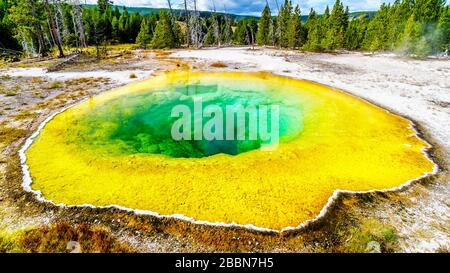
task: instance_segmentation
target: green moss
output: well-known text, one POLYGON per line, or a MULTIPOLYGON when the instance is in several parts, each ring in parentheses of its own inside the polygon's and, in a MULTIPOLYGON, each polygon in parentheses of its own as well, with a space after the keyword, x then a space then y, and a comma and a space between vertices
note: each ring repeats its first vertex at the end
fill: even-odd
POLYGON ((13 142, 17 140, 25 135, 27 131, 23 129, 2 126, 2 124, 0 124, 0 141, 8 144, 13 142))
POLYGON ((385 241, 390 242, 395 242, 397 240, 397 236, 394 230, 394 229, 389 228, 385 230, 383 234, 384 238, 385 241))
POLYGON ((85 77, 81 77, 81 78, 72 79, 68 80, 65 81, 65 84, 69 86, 74 85, 76 85, 88 83, 92 83, 99 79, 85 77))
POLYGON ((0 94, 5 94, 7 96, 13 96, 17 95, 17 91, 19 90, 18 86, 16 85, 8 89, 6 86, 2 85, 0 85, 0 94))
POLYGON ((0 75, 0 80, 4 81, 9 80, 12 78, 10 75, 5 75, 7 74, 3 75, 0 75))
POLYGON ((54 81, 42 86, 45 89, 52 89, 61 88, 61 82, 57 81, 54 81))
POLYGON ((44 82, 44 79, 41 77, 32 77, 31 80, 32 83, 37 84, 44 82))
POLYGON ((4 231, 0 231, 0 253, 9 253, 24 252, 20 245, 20 240, 19 235, 18 237, 19 232, 15 233, 9 233, 4 231))
POLYGON ((438 253, 450 253, 450 246, 443 246, 439 247, 436 251, 438 253))
POLYGON ((54 253, 69 252, 68 247, 68 242, 75 241, 80 245, 82 252, 100 252, 104 253, 119 252, 133 252, 132 248, 128 245, 117 240, 108 229, 97 225, 75 224, 71 224, 67 222, 59 222, 55 224, 36 227, 21 230, 9 233, 4 231, 0 233, 0 253, 23 252, 36 253, 34 252, 54 253))
POLYGON ((71 224, 67 222, 60 222, 50 226, 43 226, 33 229, 24 232, 20 239, 20 245, 28 252, 68 252, 67 248, 69 242, 74 241, 80 245, 82 252, 99 252, 103 253, 120 252, 130 252, 133 250, 127 244, 120 242, 114 237, 113 237, 108 229, 98 226, 92 226, 84 224, 71 224))
POLYGON ((16 115, 13 117, 17 120, 22 120, 30 118, 30 119, 35 117, 35 114, 30 112, 26 110, 23 110, 21 111, 16 115))
POLYGON ((349 229, 347 237, 341 251, 346 252, 354 252, 359 253, 370 252, 368 246, 370 242, 377 242, 381 248, 381 252, 394 252, 396 248, 397 244, 397 235, 395 229, 391 226, 383 223, 375 219, 366 219, 361 223, 359 227, 356 227, 349 229))

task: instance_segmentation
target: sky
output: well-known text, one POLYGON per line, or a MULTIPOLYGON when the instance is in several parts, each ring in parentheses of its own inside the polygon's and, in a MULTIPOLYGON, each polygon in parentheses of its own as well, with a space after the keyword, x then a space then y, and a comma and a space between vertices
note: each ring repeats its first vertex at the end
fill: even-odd
MULTIPOLYGON (((197 0, 197 6, 199 10, 213 10, 214 4, 217 11, 245 15, 254 15, 259 16, 262 10, 266 4, 266 0, 197 0)), ((344 6, 349 6, 349 11, 364 11, 377 10, 382 3, 391 3, 395 0, 342 0, 344 6)), ((314 8, 318 13, 322 13, 328 4, 331 8, 336 0, 291 0, 294 5, 299 4, 303 15, 308 15, 310 8, 314 8)), ((168 8, 167 0, 137 0, 131 1, 117 0, 113 0, 113 4, 121 6, 139 7, 168 8)), ((271 8, 272 12, 276 12, 277 8, 276 1, 280 6, 285 0, 267 0, 271 8)), ((171 0, 172 8, 184 8, 184 0, 171 0)), ((89 4, 92 4, 98 2, 95 0, 81 0, 80 2, 84 1, 89 4)), ((193 2, 193 0, 188 0, 188 2, 193 2)), ((448 4, 450 0, 446 0, 448 4)))

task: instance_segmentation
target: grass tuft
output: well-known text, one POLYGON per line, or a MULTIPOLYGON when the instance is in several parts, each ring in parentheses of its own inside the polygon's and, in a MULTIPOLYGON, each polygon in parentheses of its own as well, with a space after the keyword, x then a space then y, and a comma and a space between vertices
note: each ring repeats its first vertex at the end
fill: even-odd
POLYGON ((0 126, 0 136, 1 142, 9 144, 25 136, 27 131, 23 129, 16 128, 10 127, 1 126, 1 123, 0 126))
POLYGON ((228 65, 222 62, 217 62, 213 63, 209 66, 216 68, 223 68, 228 67, 228 65))
POLYGON ((63 252, 71 252, 67 249, 69 242, 74 241, 78 243, 81 248, 81 252, 86 252, 90 253, 95 252, 107 253, 132 252, 131 247, 124 243, 120 242, 114 237, 113 237, 108 229, 98 226, 92 226, 85 224, 72 224, 63 221, 50 226, 43 226, 26 231, 20 236, 20 246, 27 252, 50 252, 54 253, 63 252))
POLYGON ((349 229, 349 233, 348 238, 346 242, 343 246, 344 247, 343 252, 362 253, 369 252, 368 245, 373 241, 378 243, 381 247, 381 252, 393 252, 396 250, 397 242, 397 235, 395 229, 391 226, 383 223, 375 219, 365 219, 359 227, 349 229))
POLYGON ((43 86, 41 86, 45 89, 52 89, 61 88, 61 82, 57 81, 52 81, 54 82, 51 82, 43 86))

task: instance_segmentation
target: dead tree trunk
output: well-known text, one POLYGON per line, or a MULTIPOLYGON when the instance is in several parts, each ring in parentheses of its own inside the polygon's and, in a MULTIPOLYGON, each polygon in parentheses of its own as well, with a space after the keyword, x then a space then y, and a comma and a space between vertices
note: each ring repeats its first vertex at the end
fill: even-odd
POLYGON ((195 46, 198 50, 199 46, 199 20, 197 12, 197 4, 196 0, 194 0, 194 29, 193 33, 195 44, 195 46))
POLYGON ((56 25, 50 5, 48 0, 45 0, 45 5, 47 12, 49 21, 50 29, 53 39, 58 48, 59 52, 59 57, 64 57, 64 53, 62 47, 60 39, 58 39, 58 34, 56 30, 56 25))
POLYGON ((187 46, 189 49, 190 45, 190 24, 189 19, 190 21, 187 5, 187 0, 184 0, 185 17, 186 21, 186 40, 187 46))
POLYGON ((79 0, 73 0, 74 10, 73 14, 75 22, 76 22, 76 27, 79 40, 79 44, 81 48, 85 48, 87 46, 86 44, 84 27, 83 22, 81 9, 79 0))
POLYGON ((231 24, 230 20, 228 16, 226 7, 224 4, 224 10, 225 16, 224 14, 225 26, 225 30, 224 28, 225 34, 225 41, 224 41, 226 46, 229 46, 231 38, 230 32, 231 24))
POLYGON ((219 20, 216 9, 215 5, 215 1, 213 0, 212 1, 213 5, 213 9, 214 27, 214 34, 216 41, 216 45, 219 49, 221 46, 220 40, 221 35, 220 30, 219 20))
POLYGON ((69 33, 68 27, 65 20, 64 21, 64 16, 61 5, 61 1, 53 1, 56 7, 55 18, 58 35, 59 41, 60 39, 61 44, 63 44, 63 37, 66 37, 69 33))
MULTIPOLYGON (((47 48, 46 50, 43 34, 42 29, 40 24, 38 20, 36 19, 34 23, 34 29, 37 37, 39 49, 38 47, 38 53, 43 57, 47 56, 47 48)), ((36 15, 35 4, 35 0, 28 0, 29 5, 31 10, 31 13, 33 18, 37 18, 36 15)))

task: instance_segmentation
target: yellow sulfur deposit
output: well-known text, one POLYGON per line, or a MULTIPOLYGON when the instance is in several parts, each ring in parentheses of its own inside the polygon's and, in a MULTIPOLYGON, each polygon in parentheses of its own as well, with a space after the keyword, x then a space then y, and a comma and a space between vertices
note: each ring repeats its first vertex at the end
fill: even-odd
POLYGON ((33 190, 40 190, 46 199, 70 205, 89 204, 100 206, 115 204, 128 208, 151 211, 164 215, 178 214, 198 220, 213 222, 234 223, 278 230, 288 227, 294 227, 317 216, 335 190, 367 191, 393 188, 433 170, 434 165, 421 151, 430 146, 416 135, 410 121, 338 90, 314 83, 263 73, 172 72, 158 76, 99 95, 56 115, 44 128, 26 152, 33 190), (181 148, 165 139, 154 139, 140 131, 138 137, 133 135, 137 126, 160 126, 157 131, 164 131, 165 125, 156 122, 158 115, 150 110, 161 106, 172 98, 164 90, 176 90, 181 86, 193 86, 204 91, 212 86, 221 91, 221 99, 234 101, 225 95, 232 90, 243 99, 257 101, 261 98, 287 106, 282 127, 284 131, 278 149, 269 152, 258 149, 251 149, 234 155, 223 153, 199 156, 190 150, 182 154, 177 153, 181 148), (143 110, 143 105, 155 105, 143 110))

